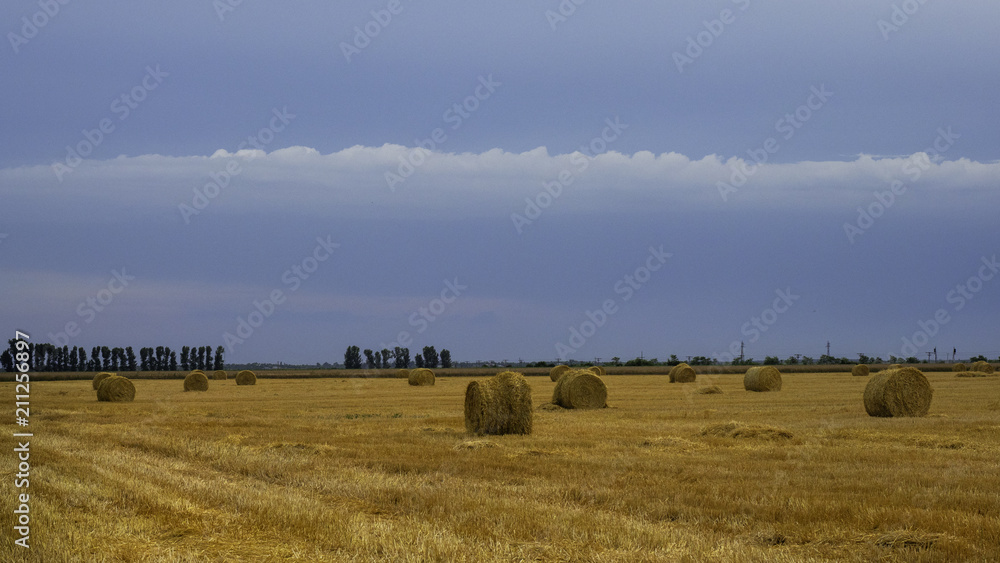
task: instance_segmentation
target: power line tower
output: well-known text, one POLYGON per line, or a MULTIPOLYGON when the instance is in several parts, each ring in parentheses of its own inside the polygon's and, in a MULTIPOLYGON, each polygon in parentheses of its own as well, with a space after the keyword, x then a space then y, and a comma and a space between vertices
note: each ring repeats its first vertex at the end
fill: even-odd
POLYGON ((740 361, 743 362, 744 360, 744 343, 742 340, 741 342, 740 357, 740 361))
POLYGON ((829 356, 830 356, 830 344, 829 340, 826 344, 826 351, 827 349, 826 355, 829 356))

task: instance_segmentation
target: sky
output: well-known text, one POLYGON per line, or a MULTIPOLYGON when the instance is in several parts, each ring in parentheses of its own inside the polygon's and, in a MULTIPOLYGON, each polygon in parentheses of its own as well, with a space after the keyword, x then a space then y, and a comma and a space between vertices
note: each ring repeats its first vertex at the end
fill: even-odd
POLYGON ((84 346, 225 346, 228 362, 342 362, 346 346, 450 349, 455 361, 667 358, 670 354, 731 359, 742 343, 746 357, 806 355, 868 356, 999 356, 1000 268, 1000 112, 995 111, 1000 82, 1000 3, 861 0, 821 3, 720 0, 684 3, 583 1, 481 2, 386 0, 350 2, 125 1, 75 2, 12 0, 0 8, 0 330, 26 332, 37 342, 84 346))

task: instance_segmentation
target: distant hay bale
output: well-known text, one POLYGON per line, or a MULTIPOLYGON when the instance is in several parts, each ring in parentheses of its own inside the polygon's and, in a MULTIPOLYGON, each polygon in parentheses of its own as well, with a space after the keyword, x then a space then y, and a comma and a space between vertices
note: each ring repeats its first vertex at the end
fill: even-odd
POLYGON ((971 366, 968 371, 981 372, 991 374, 994 372, 994 367, 989 363, 985 361, 975 361, 971 366))
POLYGON ((870 375, 870 370, 868 365, 864 364, 856 364, 852 369, 852 376, 859 376, 864 377, 870 375))
POLYGON ((606 407, 607 391, 605 383, 599 376, 587 370, 570 370, 562 375, 559 379, 554 390, 552 402, 568 409, 593 409, 606 407))
POLYGON ((101 382, 108 377, 114 376, 117 374, 106 372, 102 372, 95 375, 92 382, 93 389, 96 390, 98 389, 101 382))
POLYGON ((933 395, 933 391, 927 379, 920 370, 910 367, 881 371, 869 381, 864 392, 864 406, 869 415, 875 417, 921 417, 927 414, 933 395))
POLYGON ((756 366, 748 369, 744 378, 744 386, 747 391, 761 392, 780 391, 782 386, 782 380, 780 372, 773 366, 756 366))
POLYGON ((955 372, 963 372, 968 371, 966 364, 962 363, 957 363, 952 366, 952 370, 955 372))
POLYGON ((103 379, 97 389, 97 395, 98 401, 113 402, 130 402, 134 400, 135 394, 135 388, 132 382, 123 376, 112 375, 103 379))
POLYGON ((226 380, 228 379, 228 375, 226 371, 224 370, 215 370, 213 373, 213 378, 216 380, 226 380))
POLYGON ((468 432, 476 435, 531 434, 533 422, 533 411, 530 387, 523 375, 515 372, 505 371, 485 380, 473 380, 467 386, 464 406, 465 424, 468 432))
POLYGON ((396 374, 398 378, 404 378, 408 379, 409 377, 409 370, 405 369, 400 369, 398 370, 397 370, 396 374))
POLYGON ((696 379, 696 374, 693 368, 691 368, 687 363, 681 363, 672 367, 669 373, 669 379, 670 383, 683 383, 694 382, 696 379))
POLYGON ((255 385, 257 380, 256 376, 254 372, 250 370, 241 370, 235 378, 237 385, 255 385))
POLYGON ((967 378, 990 377, 994 377, 998 374, 993 373, 989 373, 977 371, 966 371, 962 372, 956 373, 956 377, 967 378))
POLYGON ((550 377, 551 381, 557 382, 563 374, 571 369, 569 366, 560 364, 561 365, 557 365, 550 369, 550 377))
POLYGON ((605 376, 606 374, 605 370, 602 366, 598 366, 594 365, 596 366, 591 366, 587 368, 590 371, 596 375, 601 376, 605 376))
POLYGON ((708 386, 699 388, 694 392, 697 394, 723 394, 723 390, 718 386, 714 385, 712 386, 708 386))
POLYGON ((734 421, 726 423, 715 423, 704 428, 700 433, 703 436, 712 436, 732 438, 758 439, 773 440, 781 440, 790 439, 794 437, 793 433, 785 429, 772 426, 757 424, 747 424, 734 421))
POLYGON ((208 391, 208 378, 203 372, 197 371, 192 371, 185 377, 184 384, 184 391, 208 391))
POLYGON ((433 371, 427 368, 418 368, 409 372, 408 377, 408 383, 412 386, 433 386, 435 383, 435 375, 433 371))
POLYGON ((902 368, 902 364, 889 364, 883 371, 887 370, 898 369, 902 368))

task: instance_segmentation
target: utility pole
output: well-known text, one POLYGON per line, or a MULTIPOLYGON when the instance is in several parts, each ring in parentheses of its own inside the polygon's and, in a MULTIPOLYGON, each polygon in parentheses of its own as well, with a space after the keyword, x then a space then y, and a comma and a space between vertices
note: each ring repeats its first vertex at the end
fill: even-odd
POLYGON ((829 356, 830 356, 830 342, 828 341, 826 345, 827 352, 826 355, 829 356))
POLYGON ((932 352, 928 351, 927 353, 928 359, 928 363, 930 363, 930 359, 932 354, 932 352))
POLYGON ((938 362, 938 359, 936 347, 933 350, 935 364, 936 363, 938 362))
POLYGON ((744 343, 745 342, 741 341, 741 344, 740 359, 742 363, 744 360, 744 343))

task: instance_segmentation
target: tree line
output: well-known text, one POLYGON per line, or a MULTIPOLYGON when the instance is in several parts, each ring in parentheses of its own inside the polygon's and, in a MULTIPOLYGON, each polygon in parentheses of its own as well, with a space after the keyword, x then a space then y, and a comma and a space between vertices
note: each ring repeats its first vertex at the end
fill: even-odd
MULTIPOLYGON (((385 348, 375 351, 368 349, 363 350, 364 358, 364 364, 362 364, 362 350, 357 346, 352 345, 347 348, 344 357, 344 369, 386 369, 390 368, 401 369, 409 369, 411 364, 409 348, 401 347, 396 347, 392 350, 385 348)), ((452 368, 451 352, 443 348, 439 354, 434 346, 424 346, 421 354, 416 355, 413 362, 417 368, 452 368)))
MULTIPOLYGON (((224 368, 224 346, 219 346, 213 351, 211 346, 192 347, 182 346, 179 363, 176 352, 169 347, 161 346, 140 348, 138 361, 132 346, 122 347, 95 346, 91 348, 89 358, 86 348, 78 346, 65 346, 59 347, 49 343, 28 343, 29 358, 28 366, 31 371, 55 372, 78 371, 175 371, 179 368, 184 371, 197 369, 204 370, 218 370, 224 368)), ((6 372, 13 372, 16 340, 10 339, 6 350, 0 353, 0 365, 6 372)))

